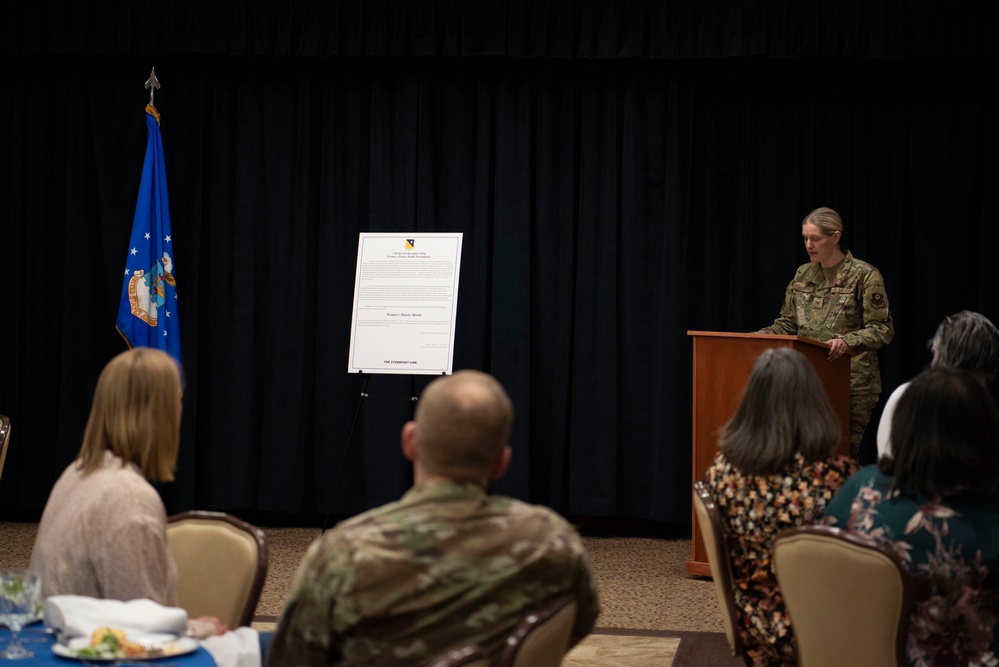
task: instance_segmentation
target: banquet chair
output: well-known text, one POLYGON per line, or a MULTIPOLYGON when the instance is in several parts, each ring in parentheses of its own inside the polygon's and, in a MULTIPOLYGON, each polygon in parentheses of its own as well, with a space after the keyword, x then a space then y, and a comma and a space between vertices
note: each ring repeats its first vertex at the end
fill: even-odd
POLYGON ((577 612, 577 602, 571 594, 563 594, 551 600, 535 611, 528 614, 508 637, 499 658, 498 667, 535 667, 541 665, 554 667, 561 664, 562 659, 568 651, 577 612))
POLYGON ((722 617, 726 637, 733 657, 742 659, 747 666, 752 664, 738 629, 738 619, 734 596, 734 580, 725 537, 725 530, 722 516, 707 487, 702 481, 697 481, 693 488, 693 503, 701 536, 705 546, 715 591, 722 617))
POLYGON ((476 645, 470 645, 449 650, 427 663, 427 667, 489 667, 489 660, 482 648, 476 645))
POLYGON ((1 478, 6 457, 10 439, 11 426, 9 417, 5 415, 0 415, 0 476, 1 478))
POLYGON ((191 511, 169 516, 167 527, 168 546, 176 563, 178 572, 177 605, 186 610, 190 619, 205 616, 216 617, 230 629, 250 625, 263 587, 267 569, 267 550, 263 531, 231 515, 218 512, 191 511))
POLYGON ((869 667, 902 667, 909 664, 906 649, 908 626, 913 603, 910 575, 899 557, 891 547, 868 536, 855 534, 832 526, 812 525, 786 530, 776 538, 773 554, 775 572, 797 640, 800 667, 828 667, 854 664, 869 667))

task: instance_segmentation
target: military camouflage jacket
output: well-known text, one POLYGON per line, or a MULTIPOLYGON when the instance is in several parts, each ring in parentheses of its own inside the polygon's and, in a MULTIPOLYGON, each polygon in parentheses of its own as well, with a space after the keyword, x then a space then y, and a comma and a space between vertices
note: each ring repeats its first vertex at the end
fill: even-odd
POLYGON ((883 279, 879 271, 868 263, 855 259, 849 251, 828 280, 818 263, 810 262, 799 267, 787 288, 784 303, 779 316, 771 326, 761 329, 761 333, 800 335, 823 343, 837 336, 845 341, 851 351, 851 393, 856 394, 880 394, 881 386, 877 350, 892 341, 894 329, 883 279))
POLYGON ((347 520, 315 540, 295 575, 269 654, 269 666, 313 665, 390 666, 421 665, 446 649, 473 643, 496 648, 530 608, 562 592, 573 592, 580 604, 572 642, 588 634, 600 610, 587 556, 577 533, 563 518, 549 509, 498 496, 491 496, 475 485, 446 482, 431 482, 409 490, 402 499, 347 520))

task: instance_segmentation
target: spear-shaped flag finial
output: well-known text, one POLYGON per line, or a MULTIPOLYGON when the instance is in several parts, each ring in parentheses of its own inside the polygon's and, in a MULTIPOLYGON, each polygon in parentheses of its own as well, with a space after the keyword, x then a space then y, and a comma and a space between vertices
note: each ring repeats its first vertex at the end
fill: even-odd
POLYGON ((150 97, 149 102, 150 106, 154 106, 154 94, 155 90, 160 88, 161 86, 155 74, 155 67, 153 67, 149 79, 145 82, 144 87, 150 91, 150 97))

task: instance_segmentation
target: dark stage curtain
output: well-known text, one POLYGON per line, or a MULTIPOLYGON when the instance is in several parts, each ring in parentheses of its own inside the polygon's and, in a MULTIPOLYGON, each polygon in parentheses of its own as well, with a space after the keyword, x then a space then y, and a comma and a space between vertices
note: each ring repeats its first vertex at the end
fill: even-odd
POLYGON ((377 56, 420 57, 492 56, 570 59, 662 59, 817 56, 859 58, 994 57, 998 11, 986 0, 955 3, 908 0, 503 0, 482 3, 469 0, 216 0, 212 2, 177 0, 138 3, 126 0, 71 4, 42 1, 10 4, 4 8, 4 52, 24 54, 84 54, 146 57, 177 53, 224 56, 307 57, 377 56))
POLYGON ((107 360, 125 347, 113 326, 145 145, 143 81, 156 66, 175 246, 186 386, 178 480, 163 490, 170 511, 193 508, 312 517, 326 513, 342 465, 333 514, 344 516, 399 497, 410 482, 397 435, 427 377, 373 376, 363 403, 361 378, 345 373, 358 233, 364 231, 464 232, 454 367, 492 371, 506 386, 516 406, 513 467, 494 489, 577 516, 683 523, 690 520, 690 330, 750 331, 771 322, 803 254, 799 221, 817 205, 833 206, 846 220, 845 246, 883 271, 898 333, 881 355, 886 393, 929 363, 925 343, 944 316, 966 307, 997 320, 995 201, 997 140, 991 95, 997 11, 991 3, 831 2, 626 2, 572 1, 259 3, 122 3, 117 8, 10 3, 3 8, 0 123, 0 291, 0 412, 12 416, 14 439, 0 485, 0 513, 36 513, 78 448, 96 377, 107 360))

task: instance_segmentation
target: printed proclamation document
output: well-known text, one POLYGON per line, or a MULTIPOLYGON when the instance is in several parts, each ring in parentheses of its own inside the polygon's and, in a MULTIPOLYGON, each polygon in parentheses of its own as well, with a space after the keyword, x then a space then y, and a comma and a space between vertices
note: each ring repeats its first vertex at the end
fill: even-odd
POLYGON ((399 374, 451 374, 462 238, 462 233, 361 233, 359 238, 348 365, 348 373, 399 374))

